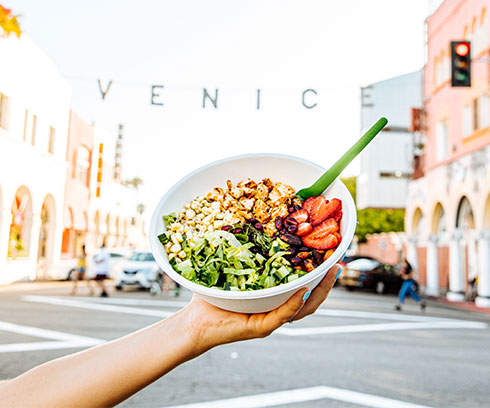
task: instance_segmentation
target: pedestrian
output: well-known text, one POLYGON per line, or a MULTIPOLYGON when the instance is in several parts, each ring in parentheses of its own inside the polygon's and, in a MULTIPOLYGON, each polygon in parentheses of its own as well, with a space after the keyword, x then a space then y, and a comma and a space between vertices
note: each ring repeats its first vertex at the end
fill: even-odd
POLYGON ((404 303, 405 298, 407 294, 413 298, 419 304, 422 311, 426 309, 426 302, 422 301, 414 289, 415 282, 413 278, 413 269, 407 259, 405 257, 401 271, 401 275, 403 282, 401 288, 399 292, 399 303, 394 306, 397 311, 402 311, 402 306, 404 303))
POLYGON ((95 265, 95 272, 96 274, 94 279, 97 285, 101 288, 101 292, 100 297, 108 297, 108 293, 104 283, 104 280, 108 279, 109 275, 109 256, 105 248, 105 243, 104 241, 100 249, 100 250, 94 259, 95 265))
POLYGON ((245 340, 265 337, 287 322, 295 321, 311 314, 323 303, 341 270, 341 266, 337 264, 332 267, 317 287, 312 292, 307 288, 300 289, 284 304, 271 312, 254 314, 237 313, 223 310, 208 303, 196 296, 182 309, 173 315, 154 324, 118 339, 103 343, 95 347, 50 361, 38 366, 15 378, 0 383, 0 407, 106 407, 118 404, 183 363, 190 360, 219 345, 245 340))
POLYGON ((77 258, 77 263, 73 281, 73 285, 71 295, 75 295, 77 290, 78 280, 86 280, 88 288, 89 288, 90 292, 89 291, 90 297, 93 293, 93 289, 88 278, 86 274, 87 270, 87 260, 86 249, 85 245, 82 245, 81 252, 77 258))

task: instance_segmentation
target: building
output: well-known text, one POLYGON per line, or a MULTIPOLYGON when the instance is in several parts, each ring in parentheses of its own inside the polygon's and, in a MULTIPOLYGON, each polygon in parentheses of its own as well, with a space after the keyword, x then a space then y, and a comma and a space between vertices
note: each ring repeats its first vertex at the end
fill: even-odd
POLYGON ((478 275, 478 292, 477 305, 490 307, 490 107, 489 103, 490 87, 489 77, 490 39, 490 0, 446 0, 427 20, 427 60, 424 69, 423 92, 426 142, 423 153, 416 158, 417 167, 410 183, 406 211, 406 230, 409 235, 409 252, 417 258, 420 282, 426 285, 427 294, 437 295, 446 293, 449 300, 462 300, 467 289, 469 281, 478 275), (471 40, 472 66, 472 87, 460 88, 451 88, 450 41, 471 40))
POLYGON ((387 126, 360 155, 361 167, 357 182, 356 193, 357 205, 358 209, 371 208, 405 208, 409 180, 412 170, 412 161, 414 146, 414 135, 411 131, 411 108, 421 108, 422 102, 422 72, 418 71, 375 83, 361 89, 361 125, 363 133, 381 117, 386 117, 389 121, 387 126))
POLYGON ((81 247, 85 242, 88 229, 88 222, 89 204, 91 196, 90 189, 93 149, 94 130, 92 125, 87 123, 73 111, 70 111, 70 115, 66 156, 67 167, 66 172, 65 201, 64 199, 64 213, 62 251, 62 258, 72 258, 81 252, 81 247))
POLYGON ((120 125, 117 137, 95 124, 94 131, 94 164, 91 169, 90 193, 91 197, 89 206, 88 221, 89 228, 86 241, 88 253, 94 253, 104 242, 107 247, 115 248, 148 248, 148 240, 144 231, 144 225, 141 215, 137 213, 138 201, 138 190, 125 185, 121 182, 122 154, 123 127, 120 125))
POLYGON ((25 34, 20 37, 0 38, 0 53, 2 61, 0 65, 0 284, 19 280, 43 277, 51 264, 58 262, 61 250, 63 217, 63 205, 65 193, 66 165, 65 161, 70 100, 70 87, 47 56, 25 34))

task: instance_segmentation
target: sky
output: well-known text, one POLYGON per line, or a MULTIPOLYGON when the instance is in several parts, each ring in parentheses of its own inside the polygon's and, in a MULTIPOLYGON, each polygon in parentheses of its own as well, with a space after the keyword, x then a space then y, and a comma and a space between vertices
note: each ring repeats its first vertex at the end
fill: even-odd
MULTIPOLYGON (((421 69, 424 62, 424 20, 439 2, 435 0, 295 0, 170 0, 160 1, 86 0, 82 2, 54 0, 1 0, 3 5, 22 15, 20 20, 23 31, 46 52, 72 87, 72 108, 89 122, 95 122, 117 135, 117 123, 124 123, 123 178, 138 176, 145 182, 138 196, 147 206, 148 219, 161 197, 174 183, 191 171, 214 160, 239 154, 263 152, 283 153, 301 157, 328 167, 360 136, 360 86, 421 69), (203 110, 203 87, 212 95, 219 88, 216 110, 209 101, 203 110), (99 78, 105 86, 110 79, 113 83, 103 102, 97 83, 99 78), (164 106, 150 105, 152 85, 162 85, 155 100, 164 106), (302 106, 302 94, 307 89, 315 89, 306 95, 306 104, 317 104, 313 109, 302 106), (260 109, 257 109, 257 89, 260 89, 260 109)), ((360 167, 356 162, 345 171, 346 175, 355 175, 360 167)))

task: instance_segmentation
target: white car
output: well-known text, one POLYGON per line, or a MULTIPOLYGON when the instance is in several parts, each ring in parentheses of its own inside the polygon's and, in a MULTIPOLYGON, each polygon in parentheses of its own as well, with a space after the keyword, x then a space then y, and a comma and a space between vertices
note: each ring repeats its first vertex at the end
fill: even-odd
POLYGON ((163 273, 155 261, 151 251, 136 251, 127 259, 118 264, 115 269, 115 276, 114 281, 116 290, 121 290, 125 287, 137 287, 147 289, 158 290, 161 286, 163 279, 163 273))

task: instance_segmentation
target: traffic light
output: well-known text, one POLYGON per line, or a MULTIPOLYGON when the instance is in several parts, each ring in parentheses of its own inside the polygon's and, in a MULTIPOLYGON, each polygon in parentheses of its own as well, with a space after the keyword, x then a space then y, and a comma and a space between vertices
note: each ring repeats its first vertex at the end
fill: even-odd
POLYGON ((453 41, 451 44, 451 85, 454 87, 471 87, 471 44, 467 41, 453 41))

